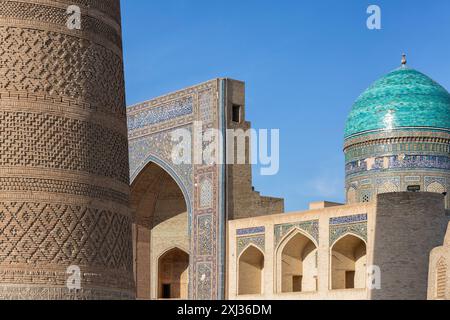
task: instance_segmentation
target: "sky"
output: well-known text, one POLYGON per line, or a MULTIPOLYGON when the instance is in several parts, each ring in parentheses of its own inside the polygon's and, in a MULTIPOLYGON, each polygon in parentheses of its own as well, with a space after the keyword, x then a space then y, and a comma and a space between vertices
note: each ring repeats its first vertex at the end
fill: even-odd
POLYGON ((355 100, 373 82, 400 65, 402 52, 408 54, 408 65, 428 75, 449 90, 450 86, 450 0, 421 1, 417 0, 282 0, 278 1, 256 0, 122 0, 122 16, 127 103, 130 105, 221 76, 246 81, 246 117, 255 129, 280 129, 280 172, 273 176, 261 176, 257 165, 253 171, 254 187, 264 195, 284 197, 287 211, 299 211, 307 209, 310 202, 326 200, 344 202, 344 169, 343 138, 346 119, 355 100), (368 30, 366 22, 369 17, 366 10, 370 5, 378 5, 381 9, 381 30, 368 30))

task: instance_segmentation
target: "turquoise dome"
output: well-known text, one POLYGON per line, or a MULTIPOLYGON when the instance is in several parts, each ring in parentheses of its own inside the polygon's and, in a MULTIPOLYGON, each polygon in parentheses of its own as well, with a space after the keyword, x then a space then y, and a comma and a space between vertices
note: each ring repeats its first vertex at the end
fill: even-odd
POLYGON ((427 76, 413 69, 404 66, 388 74, 376 82, 363 93, 354 104, 346 124, 345 137, 347 139, 355 135, 377 131, 389 131, 402 128, 421 128, 450 131, 450 95, 447 90, 427 76))

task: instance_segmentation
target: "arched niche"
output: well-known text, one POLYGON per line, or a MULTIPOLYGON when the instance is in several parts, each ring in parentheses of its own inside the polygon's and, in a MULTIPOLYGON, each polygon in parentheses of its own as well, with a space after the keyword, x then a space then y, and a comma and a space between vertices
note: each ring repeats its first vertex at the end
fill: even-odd
POLYGON ((243 251, 238 260, 238 295, 257 295, 262 294, 263 283, 264 267, 264 255, 260 249, 252 245, 251 244, 248 248, 243 251))
POLYGON ((277 251, 277 282, 278 292, 284 293, 303 292, 312 292, 317 291, 318 283, 317 273, 318 261, 318 252, 316 243, 307 235, 300 230, 296 229, 284 238, 277 251))
POLYGON ((173 248, 162 255, 158 260, 158 299, 188 299, 189 269, 189 254, 179 248, 173 248))

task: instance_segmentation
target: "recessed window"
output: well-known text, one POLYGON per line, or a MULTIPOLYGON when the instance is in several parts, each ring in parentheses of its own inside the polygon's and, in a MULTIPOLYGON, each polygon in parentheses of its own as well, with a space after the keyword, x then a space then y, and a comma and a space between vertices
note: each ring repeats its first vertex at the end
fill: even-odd
POLYGON ((241 106, 237 105, 233 105, 232 110, 232 121, 238 123, 242 122, 241 121, 241 106))

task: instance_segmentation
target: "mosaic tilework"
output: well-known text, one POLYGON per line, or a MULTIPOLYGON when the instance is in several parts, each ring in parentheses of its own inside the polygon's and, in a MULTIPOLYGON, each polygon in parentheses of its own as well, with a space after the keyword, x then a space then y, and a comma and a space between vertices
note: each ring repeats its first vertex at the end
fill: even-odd
POLYGON ((187 115, 192 114, 193 110, 193 101, 192 97, 188 97, 183 99, 174 101, 169 104, 147 110, 128 117, 128 128, 130 131, 142 128, 147 126, 156 124, 173 119, 187 115))
POLYGON ((384 177, 380 178, 376 178, 375 181, 377 189, 377 193, 380 194, 386 193, 399 192, 400 191, 400 187, 401 181, 400 177, 384 177))
POLYGON ((243 236, 248 235, 261 233, 265 233, 265 227, 263 226, 259 227, 255 227, 243 229, 238 229, 236 232, 238 236, 243 236))
POLYGON ((208 124, 212 123, 214 119, 216 116, 216 111, 212 102, 213 96, 212 97, 213 93, 211 90, 206 90, 204 91, 199 93, 199 109, 200 119, 203 123, 208 124))
POLYGON ((349 204, 353 204, 357 202, 357 189, 353 186, 347 189, 347 203, 349 204))
POLYGON ((334 245, 335 242, 343 236, 347 234, 354 234, 359 236, 367 242, 367 221, 368 217, 367 214, 356 215, 343 217, 331 218, 330 221, 330 247, 334 245))
POLYGON ((237 241, 237 256, 240 256, 243 251, 251 244, 255 245, 257 247, 263 251, 261 252, 265 252, 265 235, 256 235, 258 236, 242 237, 238 238, 237 241))
MULTIPOLYGON (((193 184, 192 180, 193 168, 192 166, 183 164, 174 166, 172 165, 172 157, 173 143, 171 140, 171 130, 168 130, 145 136, 137 139, 131 140, 129 145, 130 163, 130 174, 132 181, 136 178, 138 174, 145 166, 148 162, 149 157, 154 157, 159 159, 170 165, 184 185, 189 194, 190 198, 192 199, 193 184)), ((192 127, 188 125, 189 126, 181 127, 192 132, 192 127)))
MULTIPOLYGON (((189 221, 191 254, 189 299, 207 300, 221 298, 223 290, 222 267, 222 256, 225 250, 221 235, 224 229, 223 210, 220 200, 223 188, 223 179, 221 173, 222 166, 205 164, 201 165, 173 165, 171 161, 172 144, 170 132, 176 128, 186 128, 193 131, 193 120, 203 120, 203 131, 210 128, 222 129, 219 108, 219 85, 222 81, 217 79, 164 96, 132 107, 128 108, 131 173, 132 177, 136 177, 139 173, 152 158, 160 159, 170 167, 184 186, 192 200, 192 210, 189 221)), ((198 150, 193 150, 193 155, 195 160, 198 150)))
POLYGON ((376 82, 365 91, 358 99, 355 103, 348 119, 345 131, 345 135, 347 138, 358 133, 375 130, 390 130, 394 128, 405 127, 429 127, 446 129, 450 129, 450 118, 442 115, 450 114, 450 94, 441 86, 427 76, 413 69, 402 67, 388 74, 376 82))
POLYGON ((211 255, 213 251, 212 248, 212 234, 213 236, 212 227, 213 229, 212 223, 213 223, 211 215, 203 215, 197 217, 197 221, 198 229, 197 227, 198 237, 198 243, 199 245, 198 250, 198 254, 202 256, 206 256, 211 255))
POLYGON ((366 222, 368 219, 368 215, 366 214, 359 214, 361 215, 357 215, 341 217, 331 218, 330 221, 330 225, 336 225, 349 224, 353 223, 366 222))
POLYGON ((214 199, 213 198, 213 186, 211 180, 207 178, 204 178, 200 183, 200 207, 203 208, 210 208, 212 205, 214 199))
POLYGON ((275 247, 277 247, 283 238, 290 232, 294 229, 297 228, 305 232, 309 235, 315 240, 318 245, 319 241, 319 223, 318 219, 313 221, 308 221, 296 223, 284 224, 274 226, 275 240, 275 247))
POLYGON ((371 201, 372 199, 372 191, 370 190, 361 190, 360 195, 360 200, 359 202, 363 203, 367 203, 371 201))

